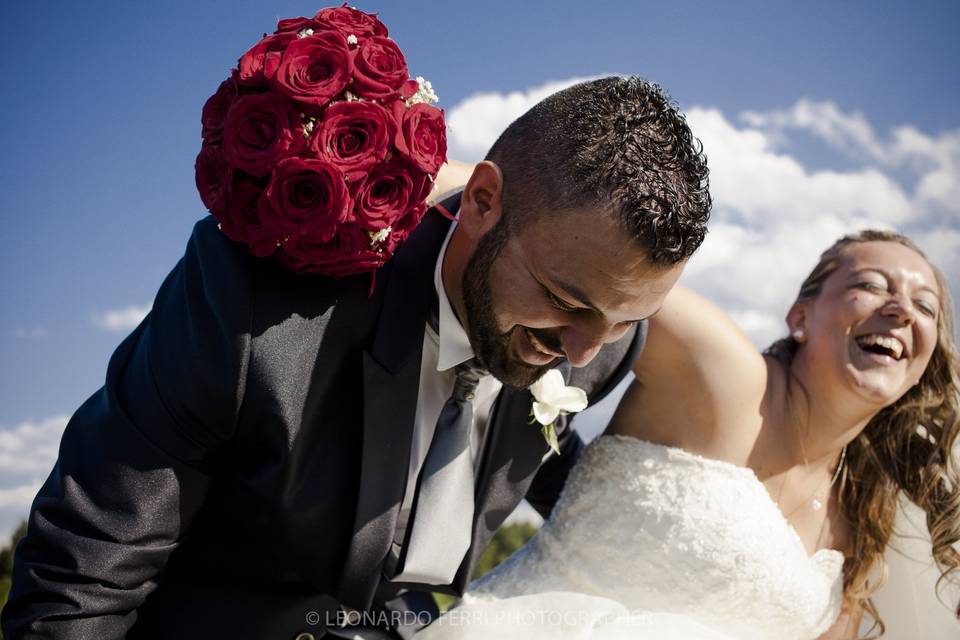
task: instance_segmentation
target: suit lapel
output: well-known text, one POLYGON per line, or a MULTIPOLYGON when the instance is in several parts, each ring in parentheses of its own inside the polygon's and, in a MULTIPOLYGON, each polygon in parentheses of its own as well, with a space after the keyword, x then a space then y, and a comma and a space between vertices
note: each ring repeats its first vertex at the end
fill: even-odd
POLYGON ((439 251, 449 227, 449 222, 434 210, 430 210, 414 233, 377 277, 385 288, 383 305, 370 347, 363 353, 363 442, 357 508, 353 525, 353 535, 338 587, 339 601, 359 609, 368 608, 380 580, 382 565, 394 535, 397 515, 405 487, 417 404, 424 329, 433 301, 433 275, 439 251))

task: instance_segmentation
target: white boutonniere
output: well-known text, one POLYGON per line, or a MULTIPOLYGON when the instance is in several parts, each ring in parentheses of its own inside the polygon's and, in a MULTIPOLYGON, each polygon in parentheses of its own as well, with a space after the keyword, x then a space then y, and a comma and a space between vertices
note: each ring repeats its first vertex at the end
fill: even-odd
POLYGON ((534 398, 531 411, 531 422, 537 421, 541 426, 541 432, 549 446, 559 455, 559 446, 555 424, 557 418, 570 412, 579 412, 586 408, 588 401, 585 391, 575 386, 567 386, 560 371, 553 369, 545 374, 529 388, 534 398))

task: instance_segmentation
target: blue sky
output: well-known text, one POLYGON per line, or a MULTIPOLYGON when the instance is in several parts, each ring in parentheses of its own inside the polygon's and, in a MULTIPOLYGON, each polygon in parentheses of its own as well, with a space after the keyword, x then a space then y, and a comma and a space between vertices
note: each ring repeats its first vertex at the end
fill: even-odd
MULTIPOLYGON (((960 4, 953 2, 580 2, 366 2, 358 7, 379 13, 406 54, 412 74, 430 78, 451 118, 459 108, 451 149, 471 160, 494 130, 469 143, 465 131, 484 118, 493 129, 516 115, 506 106, 510 92, 529 102, 546 85, 609 72, 633 73, 661 83, 690 114, 694 129, 721 164, 753 152, 758 168, 750 180, 720 171, 716 240, 690 278, 716 293, 758 342, 771 334, 785 295, 779 280, 764 283, 770 294, 754 306, 720 278, 733 256, 757 255, 754 263, 741 259, 735 280, 761 271, 790 233, 772 223, 783 210, 811 229, 810 247, 850 224, 873 221, 906 228, 939 243, 936 254, 950 257, 960 214, 953 201, 960 118, 960 4), (801 186, 789 202, 755 196, 757 184, 775 185, 801 186), (867 188, 876 207, 836 204, 845 197, 862 202, 867 188), (791 202, 827 212, 810 221, 791 202), (489 101, 469 101, 481 92, 489 101)), ((123 318, 144 312, 164 276, 180 256, 193 223, 205 214, 193 184, 193 162, 200 145, 199 110, 238 57, 281 17, 312 14, 321 6, 311 2, 5 2, 0 5, 0 73, 5 85, 0 106, 4 148, 0 160, 0 416, 0 536, 29 501, 26 497, 47 472, 62 420, 101 385, 110 353, 131 327, 123 318)), ((785 269, 792 289, 811 251, 805 243, 796 253, 799 267, 785 269)))

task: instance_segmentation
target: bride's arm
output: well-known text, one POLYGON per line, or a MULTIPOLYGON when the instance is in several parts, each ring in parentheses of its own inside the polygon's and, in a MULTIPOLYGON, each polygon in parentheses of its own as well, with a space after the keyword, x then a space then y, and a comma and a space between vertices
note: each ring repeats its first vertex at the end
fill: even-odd
POLYGON ((634 369, 637 379, 622 401, 609 431, 674 446, 743 464, 743 442, 754 440, 748 432, 742 440, 737 440, 744 428, 757 422, 760 404, 766 384, 766 366, 762 355, 725 312, 701 296, 680 285, 669 293, 662 309, 649 320, 649 332, 644 350, 634 369))

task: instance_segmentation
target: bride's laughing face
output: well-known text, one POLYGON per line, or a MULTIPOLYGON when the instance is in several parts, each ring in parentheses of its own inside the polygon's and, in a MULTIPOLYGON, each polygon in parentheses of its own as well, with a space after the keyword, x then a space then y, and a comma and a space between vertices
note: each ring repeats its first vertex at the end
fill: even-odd
POLYGON ((798 356, 804 358, 806 371, 817 378, 818 385, 851 392, 862 402, 879 409, 895 402, 920 380, 932 356, 938 337, 938 317, 941 312, 940 292, 934 271, 926 260, 910 248, 895 242, 875 241, 853 244, 843 252, 837 269, 825 280, 820 294, 812 300, 795 305, 787 319, 792 331, 800 330, 802 346, 798 356))

